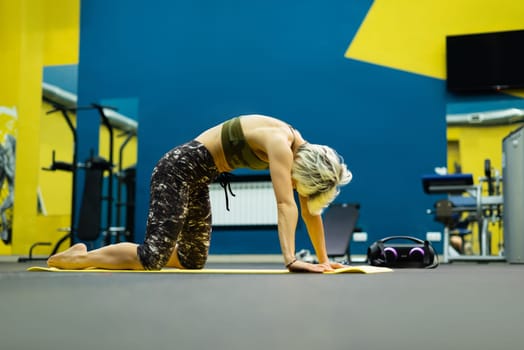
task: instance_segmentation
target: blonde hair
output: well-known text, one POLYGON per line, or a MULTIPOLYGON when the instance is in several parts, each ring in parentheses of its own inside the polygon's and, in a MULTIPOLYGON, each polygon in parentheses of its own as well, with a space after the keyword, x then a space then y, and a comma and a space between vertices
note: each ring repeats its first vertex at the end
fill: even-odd
POLYGON ((352 178, 352 174, 344 163, 342 158, 334 150, 327 146, 305 143, 298 148, 292 168, 292 178, 295 179, 297 192, 301 195, 308 198, 307 204, 309 212, 313 215, 320 215, 325 207, 326 207, 335 199, 339 192, 339 187, 348 184, 352 178))

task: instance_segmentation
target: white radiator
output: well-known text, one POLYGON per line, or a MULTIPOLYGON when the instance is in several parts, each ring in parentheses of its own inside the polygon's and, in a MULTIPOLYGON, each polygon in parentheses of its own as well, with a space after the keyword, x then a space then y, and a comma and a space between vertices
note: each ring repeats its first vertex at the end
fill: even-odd
POLYGON ((231 187, 234 197, 228 192, 230 212, 226 210, 226 203, 224 189, 217 183, 210 184, 210 197, 212 213, 212 224, 217 227, 224 226, 264 226, 277 224, 277 207, 272 185, 271 181, 251 181, 247 182, 231 182, 231 187))

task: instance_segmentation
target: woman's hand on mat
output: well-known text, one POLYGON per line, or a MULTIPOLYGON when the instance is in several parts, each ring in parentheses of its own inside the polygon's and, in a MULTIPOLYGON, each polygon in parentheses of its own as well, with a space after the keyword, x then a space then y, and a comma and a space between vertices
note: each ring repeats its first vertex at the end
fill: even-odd
POLYGON ((332 270, 333 269, 337 269, 347 267, 347 266, 340 263, 334 262, 330 262, 328 263, 332 270))
POLYGON ((323 272, 324 271, 332 271, 336 269, 345 267, 345 266, 339 263, 333 262, 326 262, 328 263, 323 263, 318 265, 324 268, 323 272))
POLYGON ((308 272, 321 273, 325 271, 331 271, 338 268, 343 268, 344 265, 337 263, 331 263, 313 264, 301 261, 297 260, 288 267, 289 271, 294 272, 308 272))

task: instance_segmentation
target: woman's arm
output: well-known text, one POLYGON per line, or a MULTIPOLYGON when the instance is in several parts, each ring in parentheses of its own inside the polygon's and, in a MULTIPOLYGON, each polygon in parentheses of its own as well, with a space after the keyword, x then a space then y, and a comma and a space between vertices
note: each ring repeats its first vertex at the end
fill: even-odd
POLYGON ((299 199, 301 208, 301 216, 306 225, 307 231, 315 251, 320 266, 325 270, 328 270, 345 267, 343 264, 330 262, 328 257, 325 240, 325 235, 323 221, 321 215, 310 215, 307 205, 307 198, 299 195, 299 199))
POLYGON ((287 134, 275 132, 266 138, 263 143, 269 162, 269 168, 277 204, 278 218, 278 234, 285 265, 292 271, 321 272, 332 269, 328 262, 324 239, 322 222, 320 217, 314 218, 312 215, 310 220, 306 224, 309 232, 313 232, 312 239, 317 254, 323 254, 322 260, 322 264, 311 264, 301 261, 297 261, 295 255, 295 234, 298 218, 298 208, 294 197, 291 173, 294 155, 291 149, 291 145, 287 134))
POLYGON ((275 135, 267 145, 266 149, 269 162, 269 168, 277 204, 278 222, 278 232, 280 243, 285 265, 290 264, 295 258, 295 232, 298 219, 298 209, 293 194, 293 187, 291 177, 291 168, 293 160, 293 154, 289 146, 286 137, 275 135))
POLYGON ((299 195, 299 199, 301 208, 301 216, 306 226, 308 234, 315 251, 318 260, 320 264, 328 263, 329 261, 326 248, 325 240, 325 236, 323 223, 321 215, 311 215, 307 208, 307 198, 299 195))

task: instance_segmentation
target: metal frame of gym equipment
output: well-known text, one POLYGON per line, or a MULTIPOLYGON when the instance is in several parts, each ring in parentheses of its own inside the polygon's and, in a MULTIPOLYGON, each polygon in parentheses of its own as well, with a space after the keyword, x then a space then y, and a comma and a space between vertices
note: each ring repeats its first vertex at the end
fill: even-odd
MULTIPOLYGON (((135 193, 134 186, 136 175, 136 167, 132 167, 124 169, 123 166, 124 150, 132 138, 136 136, 136 133, 125 131, 119 136, 125 136, 125 139, 122 143, 119 149, 117 180, 118 182, 116 198, 116 227, 125 227, 123 234, 127 241, 131 242, 134 241, 135 226, 134 223, 135 193), (125 208, 126 216, 124 225, 122 225, 122 208, 125 208), (125 202, 123 199, 124 195, 122 190, 125 186, 126 191, 125 202)), ((120 242, 120 235, 117 235, 116 239, 116 243, 120 242)))
POLYGON ((502 249, 498 255, 491 255, 491 233, 488 227, 490 222, 497 222, 502 223, 502 213, 503 197, 500 190, 502 177, 497 174, 492 178, 489 160, 485 161, 485 177, 481 177, 477 185, 473 184, 473 174, 431 175, 425 175, 422 179, 425 194, 448 194, 448 199, 436 201, 434 210, 428 210, 428 214, 435 214, 435 220, 444 224, 443 252, 443 263, 454 261, 506 261, 502 249), (479 254, 451 256, 449 253, 451 228, 457 216, 461 216, 464 212, 473 216, 478 228, 480 250, 479 254), (488 195, 483 195, 483 183, 488 185, 488 195), (466 201, 457 201, 458 197, 472 200, 466 201), (463 197, 466 193, 470 197, 463 197))
MULTIPOLYGON (((71 163, 55 160, 55 151, 52 152, 52 161, 51 166, 42 170, 54 171, 58 170, 72 172, 72 190, 70 226, 67 228, 59 228, 59 231, 65 231, 66 233, 55 245, 52 251, 51 255, 56 254, 61 245, 69 239, 69 245, 72 245, 74 236, 77 232, 76 223, 76 212, 78 169, 89 167, 89 161, 84 164, 78 162, 78 136, 77 131, 68 112, 75 112, 79 110, 97 110, 101 117, 102 123, 108 130, 109 134, 109 159, 107 162, 107 166, 108 178, 107 195, 101 199, 107 201, 106 218, 106 227, 101 230, 104 235, 104 245, 110 244, 113 236, 116 236, 116 242, 120 241, 120 234, 124 234, 127 240, 133 237, 133 233, 126 227, 121 227, 121 216, 118 209, 117 220, 117 226, 112 226, 113 216, 112 207, 114 199, 113 196, 113 149, 114 139, 113 128, 104 110, 105 109, 116 111, 115 108, 92 103, 90 106, 80 107, 70 107, 54 104, 54 109, 45 114, 49 114, 60 112, 64 118, 73 136, 73 154, 71 163)), ((42 260, 42 258, 37 258, 33 257, 33 250, 38 246, 50 246, 51 242, 36 242, 30 248, 28 258, 20 257, 17 261, 22 262, 32 260, 42 260)), ((119 152, 120 158, 122 156, 124 148, 135 134, 130 132, 124 132, 128 136, 121 146, 119 152)), ((121 189, 122 183, 119 181, 117 206, 125 206, 130 205, 129 199, 124 203, 121 202, 121 189)), ((119 161, 119 171, 122 171, 121 159, 119 161)))

